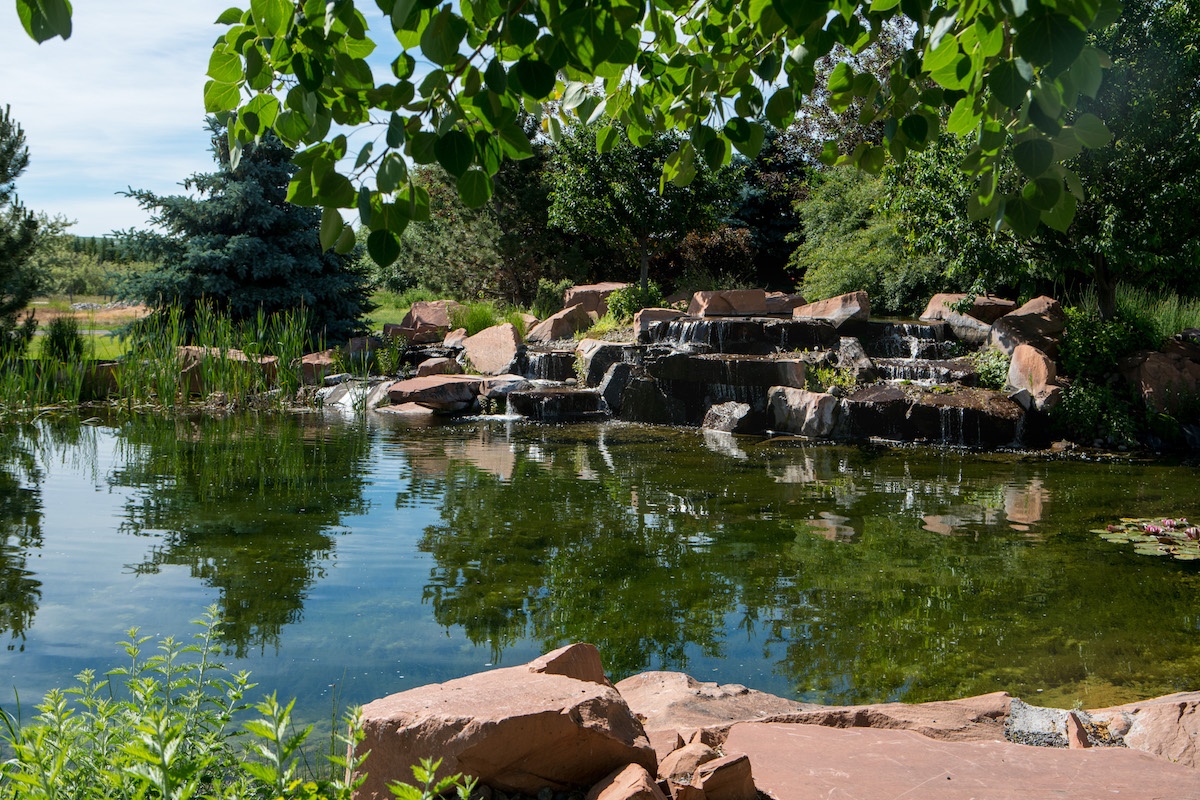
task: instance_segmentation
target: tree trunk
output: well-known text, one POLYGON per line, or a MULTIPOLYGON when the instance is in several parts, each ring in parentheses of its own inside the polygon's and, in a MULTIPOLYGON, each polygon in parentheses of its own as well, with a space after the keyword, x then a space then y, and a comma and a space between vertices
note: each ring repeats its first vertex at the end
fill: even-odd
POLYGON ((1116 278, 1109 269, 1105 257, 1101 254, 1095 254, 1093 258, 1093 268, 1096 284, 1100 318, 1105 321, 1110 320, 1116 316, 1116 278))

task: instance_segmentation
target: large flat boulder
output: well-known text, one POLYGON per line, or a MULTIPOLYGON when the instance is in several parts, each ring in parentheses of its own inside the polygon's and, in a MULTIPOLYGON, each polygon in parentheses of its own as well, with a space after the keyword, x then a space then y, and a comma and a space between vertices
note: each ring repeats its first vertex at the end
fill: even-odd
POLYGON ((959 388, 947 393, 891 384, 878 384, 859 389, 841 402, 839 419, 833 437, 857 440, 872 438, 899 441, 921 441, 945 445, 991 448, 1020 444, 1024 409, 1002 393, 978 388, 959 388))
POLYGON ((563 303, 564 309, 577 304, 587 312, 593 312, 599 317, 603 317, 607 312, 607 298, 616 290, 627 288, 629 284, 620 282, 602 282, 597 284, 579 285, 568 288, 564 293, 563 303))
POLYGON ((687 316, 684 312, 669 308, 654 307, 642 309, 635 313, 633 322, 635 341, 642 343, 652 340, 651 330, 660 323, 673 321, 687 316))
POLYGON ((899 797, 926 800, 1029 800, 1045 798, 1084 800, 1106 797, 1171 799, 1200 797, 1200 780, 1194 770, 1125 748, 1074 749, 1035 747, 996 741, 984 742, 937 741, 911 731, 856 728, 843 729, 781 723, 742 723, 732 726, 724 745, 726 754, 746 754, 752 763, 755 785, 776 800, 810 800, 814 798, 854 798, 858 800, 894 800, 899 797))
POLYGON ((428 408, 441 411, 456 411, 461 410, 473 404, 480 391, 484 378, 477 375, 432 375, 393 382, 388 392, 389 401, 393 404, 417 403, 428 408))
POLYGON ((960 303, 967 299, 968 295, 964 293, 940 293, 933 296, 920 316, 921 321, 931 322, 940 320, 949 321, 956 316, 967 316, 989 325, 1001 317, 1017 309, 1016 302, 986 294, 974 296, 970 305, 961 311, 956 310, 960 303))
POLYGON ((769 315, 784 315, 790 317, 794 309, 808 303, 802 295, 796 293, 768 292, 765 297, 765 312, 769 315))
POLYGON ((590 327, 594 319, 581 304, 576 304, 563 309, 534 326, 526 335, 526 341, 532 343, 546 343, 552 341, 572 338, 576 332, 590 327))
POLYGON ((633 345, 586 338, 576 344, 574 355, 581 374, 578 376, 586 386, 598 386, 612 365, 623 362, 631 363, 637 359, 638 349, 633 345))
POLYGON ((1143 351, 1124 359, 1120 366, 1121 373, 1133 389, 1140 394, 1148 407, 1157 412, 1172 413, 1178 411, 1180 405, 1200 392, 1200 345, 1187 336, 1185 332, 1168 341, 1161 352, 1143 351))
POLYGON ((514 372, 523 345, 520 331, 511 323, 504 323, 483 330, 476 334, 462 341, 463 352, 470 365, 476 372, 487 375, 496 375, 514 372))
POLYGON ((821 320, 829 322, 836 328, 850 321, 868 321, 870 316, 870 302, 866 291, 856 291, 800 306, 793 310, 793 319, 821 320))
POLYGON ((649 671, 631 676, 617 683, 616 687, 633 711, 642 719, 647 730, 693 731, 700 728, 727 727, 732 723, 819 708, 735 684, 718 685, 714 682, 701 682, 683 672, 649 671))
POLYGON ((992 323, 989 341, 991 345, 1011 356, 1017 346, 1021 344, 1031 345, 1052 358, 1056 357, 1061 336, 1066 326, 1066 316, 1058 301, 1046 296, 1038 296, 992 323))
POLYGON ((655 754, 640 724, 616 690, 594 679, 603 673, 594 647, 590 653, 553 654, 526 665, 489 671, 396 694, 367 704, 362 711, 364 738, 355 749, 359 755, 369 753, 362 768, 367 778, 354 796, 359 800, 392 800, 387 785, 398 780, 411 782, 411 767, 425 757, 441 757, 440 776, 462 772, 497 790, 535 795, 546 788, 556 791, 586 790, 613 773, 635 763, 654 775, 657 766, 655 754))
POLYGON ((761 289, 747 289, 742 290, 700 291, 693 294, 688 311, 689 316, 698 317, 725 316, 753 316, 767 314, 766 292, 761 289))
MULTIPOLYGON (((1185 692, 1089 712, 1088 716, 1094 722, 1103 722, 1112 731, 1122 735, 1127 746, 1178 764, 1200 769, 1200 692, 1185 692)), ((1200 786, 1200 775, 1196 775, 1197 786, 1200 786)))
POLYGON ((452 300, 438 300, 436 301, 419 301, 413 305, 399 324, 385 324, 383 332, 386 337, 403 338, 412 343, 432 343, 441 342, 453 326, 453 315, 462 305, 452 300))

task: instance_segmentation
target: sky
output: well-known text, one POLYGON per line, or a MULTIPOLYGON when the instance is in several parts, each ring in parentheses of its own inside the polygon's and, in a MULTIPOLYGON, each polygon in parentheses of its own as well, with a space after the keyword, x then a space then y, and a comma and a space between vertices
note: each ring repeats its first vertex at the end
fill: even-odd
POLYGON ((10 105, 13 119, 24 128, 31 165, 16 182, 17 194, 28 209, 77 220, 72 232, 81 235, 105 235, 115 230, 148 226, 147 214, 134 200, 116 194, 130 187, 166 194, 183 193, 180 182, 194 173, 212 171, 214 165, 204 124, 203 85, 212 44, 224 27, 213 22, 235 0, 89 0, 74 3, 74 30, 69 40, 55 39, 38 46, 23 33, 12 2, 0 3, 0 104, 10 105))

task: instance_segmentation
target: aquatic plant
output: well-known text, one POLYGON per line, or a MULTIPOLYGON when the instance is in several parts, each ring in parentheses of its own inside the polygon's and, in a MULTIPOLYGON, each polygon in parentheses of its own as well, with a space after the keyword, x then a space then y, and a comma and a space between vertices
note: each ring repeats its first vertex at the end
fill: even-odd
POLYGON ((1132 543, 1137 554, 1159 556, 1171 556, 1176 559, 1187 561, 1200 560, 1200 526, 1189 522, 1186 518, 1122 518, 1119 524, 1110 524, 1105 528, 1092 531, 1107 541, 1115 543, 1132 543))

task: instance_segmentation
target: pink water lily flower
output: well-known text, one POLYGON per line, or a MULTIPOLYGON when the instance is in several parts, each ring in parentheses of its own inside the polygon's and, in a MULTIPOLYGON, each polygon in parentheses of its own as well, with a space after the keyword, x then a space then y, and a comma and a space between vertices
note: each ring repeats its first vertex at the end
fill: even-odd
POLYGON ((1152 534, 1158 534, 1162 532, 1162 528, 1159 526, 1151 524, 1145 525, 1145 532, 1152 534))
POLYGON ((1185 529, 1184 532, 1187 537, 1191 539, 1200 539, 1200 527, 1192 526, 1185 529))

